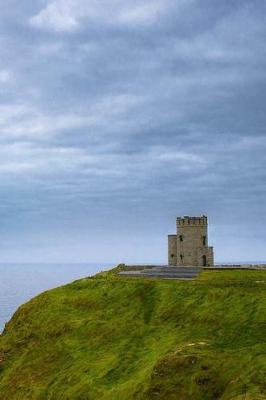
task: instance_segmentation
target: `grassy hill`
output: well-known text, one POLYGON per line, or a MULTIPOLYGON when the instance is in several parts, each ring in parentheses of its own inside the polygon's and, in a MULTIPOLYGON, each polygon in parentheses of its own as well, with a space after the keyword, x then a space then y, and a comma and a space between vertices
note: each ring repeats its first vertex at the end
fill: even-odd
POLYGON ((7 400, 95 400, 126 400, 167 399, 186 400, 213 399, 217 400, 266 399, 265 376, 265 293, 266 271, 204 271, 196 281, 150 280, 117 277, 113 271, 77 281, 68 285, 43 293, 18 309, 0 338, 0 400, 7 400))

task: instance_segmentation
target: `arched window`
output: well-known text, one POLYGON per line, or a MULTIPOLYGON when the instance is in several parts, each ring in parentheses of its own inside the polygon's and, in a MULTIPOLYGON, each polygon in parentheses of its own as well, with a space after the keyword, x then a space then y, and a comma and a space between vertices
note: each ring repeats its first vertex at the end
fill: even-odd
POLYGON ((203 246, 207 246, 206 245, 207 240, 205 239, 207 239, 206 236, 203 236, 202 239, 203 246))
POLYGON ((182 242, 183 242, 183 235, 179 235, 179 241, 182 242))
POLYGON ((202 264, 203 266, 207 266, 207 260, 206 255, 203 255, 202 258, 202 264))

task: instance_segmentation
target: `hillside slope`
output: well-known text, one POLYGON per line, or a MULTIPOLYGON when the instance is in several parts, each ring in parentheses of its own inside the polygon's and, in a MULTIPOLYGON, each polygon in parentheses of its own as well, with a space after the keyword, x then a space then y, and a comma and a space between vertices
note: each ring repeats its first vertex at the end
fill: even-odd
POLYGON ((209 271, 202 273, 196 281, 150 280, 119 278, 112 272, 101 274, 43 293, 18 309, 0 338, 0 400, 95 400, 126 400, 167 399, 186 400, 213 399, 217 400, 266 399, 265 384, 265 293, 266 271, 209 271))

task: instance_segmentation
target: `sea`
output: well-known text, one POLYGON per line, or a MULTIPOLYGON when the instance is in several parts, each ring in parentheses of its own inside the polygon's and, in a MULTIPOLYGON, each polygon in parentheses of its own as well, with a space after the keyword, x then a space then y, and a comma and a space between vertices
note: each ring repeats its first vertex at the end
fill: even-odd
POLYGON ((5 264, 0 264, 0 334, 5 324, 12 316, 18 307, 43 291, 54 288, 78 279, 94 275, 98 272, 112 268, 114 264, 41 264, 36 263, 22 264, 5 264))

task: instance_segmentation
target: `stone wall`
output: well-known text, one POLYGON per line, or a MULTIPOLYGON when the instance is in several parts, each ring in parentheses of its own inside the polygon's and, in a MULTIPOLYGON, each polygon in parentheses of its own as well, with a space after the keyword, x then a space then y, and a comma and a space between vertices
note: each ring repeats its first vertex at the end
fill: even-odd
POLYGON ((213 247, 202 247, 197 249, 197 258, 198 266, 207 266, 207 267, 215 265, 214 264, 213 247))
POLYGON ((174 266, 178 265, 177 264, 177 235, 168 235, 168 264, 174 266))

